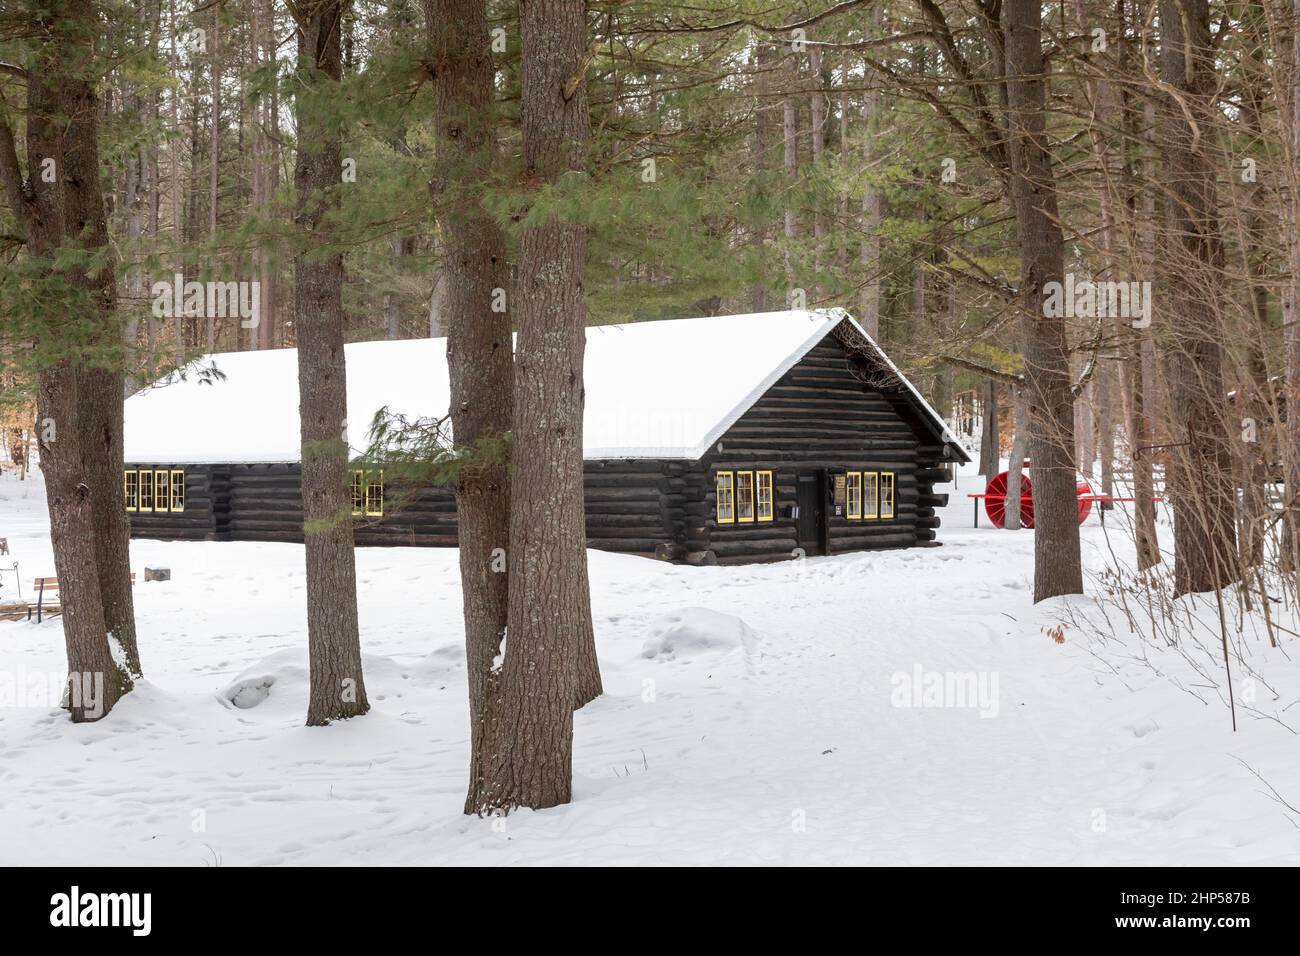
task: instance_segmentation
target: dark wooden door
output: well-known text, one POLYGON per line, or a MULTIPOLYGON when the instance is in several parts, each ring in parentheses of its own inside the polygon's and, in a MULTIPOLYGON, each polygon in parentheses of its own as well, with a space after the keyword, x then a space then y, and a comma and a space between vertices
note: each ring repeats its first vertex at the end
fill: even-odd
POLYGON ((797 498, 799 513, 797 521, 799 545, 807 555, 822 555, 824 551, 822 528, 824 523, 825 507, 822 477, 816 473, 798 475, 797 498))

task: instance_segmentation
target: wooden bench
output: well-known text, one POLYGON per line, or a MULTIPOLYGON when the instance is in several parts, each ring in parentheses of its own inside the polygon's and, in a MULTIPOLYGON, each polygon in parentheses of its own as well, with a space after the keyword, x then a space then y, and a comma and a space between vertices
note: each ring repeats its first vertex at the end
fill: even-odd
MULTIPOLYGON (((47 594, 57 595, 60 591, 60 585, 58 577, 38 577, 32 581, 38 596, 36 604, 27 606, 27 619, 31 621, 32 613, 35 612, 37 624, 41 622, 44 616, 55 616, 62 613, 63 609, 61 603, 55 603, 45 604, 44 599, 47 594)), ((136 573, 130 572, 131 585, 135 583, 136 573)))

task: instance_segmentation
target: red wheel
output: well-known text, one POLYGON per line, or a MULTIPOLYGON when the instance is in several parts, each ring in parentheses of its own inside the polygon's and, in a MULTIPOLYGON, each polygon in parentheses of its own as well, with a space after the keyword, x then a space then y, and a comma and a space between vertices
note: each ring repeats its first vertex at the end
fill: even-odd
MULTIPOLYGON (((1008 473, 1004 471, 990 479, 985 493, 990 496, 984 499, 985 509, 991 523, 997 528, 1003 528, 1005 524, 1005 497, 1008 480, 1008 473)), ((1021 489, 1020 512, 1022 527, 1033 528, 1033 513, 1032 488, 1027 469, 1023 469, 1021 477, 1021 489)))
MULTIPOLYGON (((991 478, 986 488, 984 503, 987 516, 992 524, 999 529, 1005 527, 1005 498, 1008 481, 1008 473, 1004 471, 991 478)), ((1021 474, 1021 490, 1020 513, 1022 527, 1032 529, 1034 525, 1034 512, 1032 494, 1032 484, 1030 479, 1028 462, 1026 462, 1021 474)), ((1080 499, 1078 503, 1078 520, 1081 525, 1090 514, 1093 504, 1090 497, 1094 491, 1085 479, 1079 477, 1076 487, 1076 492, 1080 499)))

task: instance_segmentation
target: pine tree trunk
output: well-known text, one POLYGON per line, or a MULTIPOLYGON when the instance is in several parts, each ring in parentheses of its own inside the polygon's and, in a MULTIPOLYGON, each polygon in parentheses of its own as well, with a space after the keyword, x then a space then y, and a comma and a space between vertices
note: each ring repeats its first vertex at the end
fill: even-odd
POLYGON ((1177 103, 1171 96, 1162 97, 1160 138, 1165 184, 1162 300, 1170 311, 1166 365, 1170 391, 1173 462, 1169 491, 1175 518, 1175 593, 1217 590, 1238 578, 1232 464, 1225 405, 1220 288, 1224 256, 1216 202, 1215 127, 1219 117, 1214 105, 1216 82, 1207 0, 1161 0, 1160 9, 1162 32, 1160 63, 1162 81, 1181 93, 1177 103))
MULTIPOLYGON (((78 375, 77 390, 81 453, 85 461, 85 474, 92 504, 93 540, 106 633, 120 646, 125 667, 135 678, 142 675, 134 613, 133 590, 130 575, 130 524, 124 497, 122 478, 123 470, 124 376, 119 369, 81 368, 78 375)), ((112 277, 109 272, 107 282, 111 285, 112 277)))
MULTIPOLYGON (((128 668, 138 672, 128 581, 125 607, 120 600, 119 578, 130 576, 125 551, 112 526, 113 509, 125 516, 120 494, 120 414, 124 382, 120 371, 91 374, 92 380, 112 394, 103 396, 108 407, 89 418, 94 396, 80 394, 87 375, 76 354, 46 364, 37 374, 37 423, 56 571, 59 578, 68 669, 68 709, 75 722, 100 720, 133 685, 132 675, 116 662, 110 643, 102 586, 106 584, 115 603, 112 626, 128 668), (105 498, 105 478, 110 472, 118 495, 105 498), (119 418, 110 420, 115 401, 119 418)), ((28 76, 26 142, 29 174, 25 185, 17 171, 12 131, 0 116, 5 156, 2 173, 11 208, 24 234, 28 253, 35 258, 50 256, 64 243, 98 251, 107 246, 107 221, 99 179, 98 105, 94 86, 87 72, 98 36, 97 17, 89 0, 62 0, 37 14, 40 43, 28 76), (46 182, 39 172, 46 158, 55 161, 56 182, 46 182)), ((97 344, 110 351, 121 344, 112 262, 89 274, 78 264, 62 265, 64 283, 88 300, 97 344)))
POLYGON ((302 444, 302 493, 306 564, 310 690, 307 725, 318 725, 367 713, 369 706, 364 686, 359 638, 348 446, 346 435, 347 405, 342 297, 343 255, 332 250, 326 214, 336 209, 341 173, 340 137, 330 115, 332 96, 341 78, 340 31, 344 0, 305 0, 298 5, 298 56, 295 107, 299 133, 295 172, 296 224, 304 233, 307 248, 294 258, 295 310, 302 444))
POLYGON ((493 310, 509 280, 504 236, 476 199, 482 183, 489 180, 497 163, 492 61, 484 0, 423 0, 433 80, 436 153, 435 181, 441 197, 442 266, 450 320, 447 346, 453 431, 457 446, 465 450, 470 463, 461 467, 455 488, 469 692, 471 759, 465 813, 475 813, 485 806, 495 720, 499 705, 499 673, 494 665, 505 636, 508 617, 508 580, 506 562, 510 530, 509 465, 502 444, 511 428, 513 372, 510 312, 493 310))
POLYGON ((1022 262, 1021 291, 1021 327, 1031 430, 1029 446, 1032 465, 1035 524, 1034 602, 1058 595, 1082 592, 1082 584, 1075 467, 1073 459, 1073 405, 1064 319, 1045 316, 1045 284, 1064 281, 1064 245, 1058 213, 1054 178, 1045 131, 1046 73, 1041 43, 1041 8, 1035 0, 1008 0, 1003 7, 1011 178, 1010 182, 1022 262))
MULTIPOLYGON (((583 366, 586 312, 583 291, 586 234, 584 226, 553 220, 523 230, 519 251, 511 490, 508 637, 502 666, 500 731, 482 810, 553 806, 569 801, 571 793, 573 708, 580 698, 591 627, 585 544, 582 464, 583 366)), ((589 121, 585 76, 585 4, 580 0, 531 0, 522 6, 522 85, 520 111, 527 179, 534 187, 557 182, 567 171, 585 171, 589 121)))
MULTIPOLYGON (((117 311, 117 294, 114 264, 106 264, 92 274, 78 274, 95 301, 99 339, 108 355, 94 357, 95 364, 78 369, 76 423, 81 433, 80 451, 92 506, 93 538, 105 629, 110 640, 116 641, 127 670, 136 677, 141 675, 130 577, 129 526, 122 485, 125 380, 117 311)), ((65 181, 64 216, 69 239, 96 253, 109 246, 108 226, 101 186, 96 94, 90 81, 80 75, 69 83, 75 111, 71 114, 61 167, 65 181)))

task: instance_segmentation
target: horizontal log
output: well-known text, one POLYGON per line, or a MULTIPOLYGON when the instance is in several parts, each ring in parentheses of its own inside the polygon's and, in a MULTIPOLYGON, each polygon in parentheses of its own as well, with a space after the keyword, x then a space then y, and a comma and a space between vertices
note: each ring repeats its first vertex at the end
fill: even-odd
POLYGON ((646 538, 588 538, 586 547, 610 551, 635 551, 653 554, 658 545, 664 542, 662 538, 644 537, 646 538))
POLYGON ((939 467, 918 469, 915 474, 916 481, 932 484, 939 483, 947 483, 952 481, 952 471, 950 467, 943 466, 939 467))

